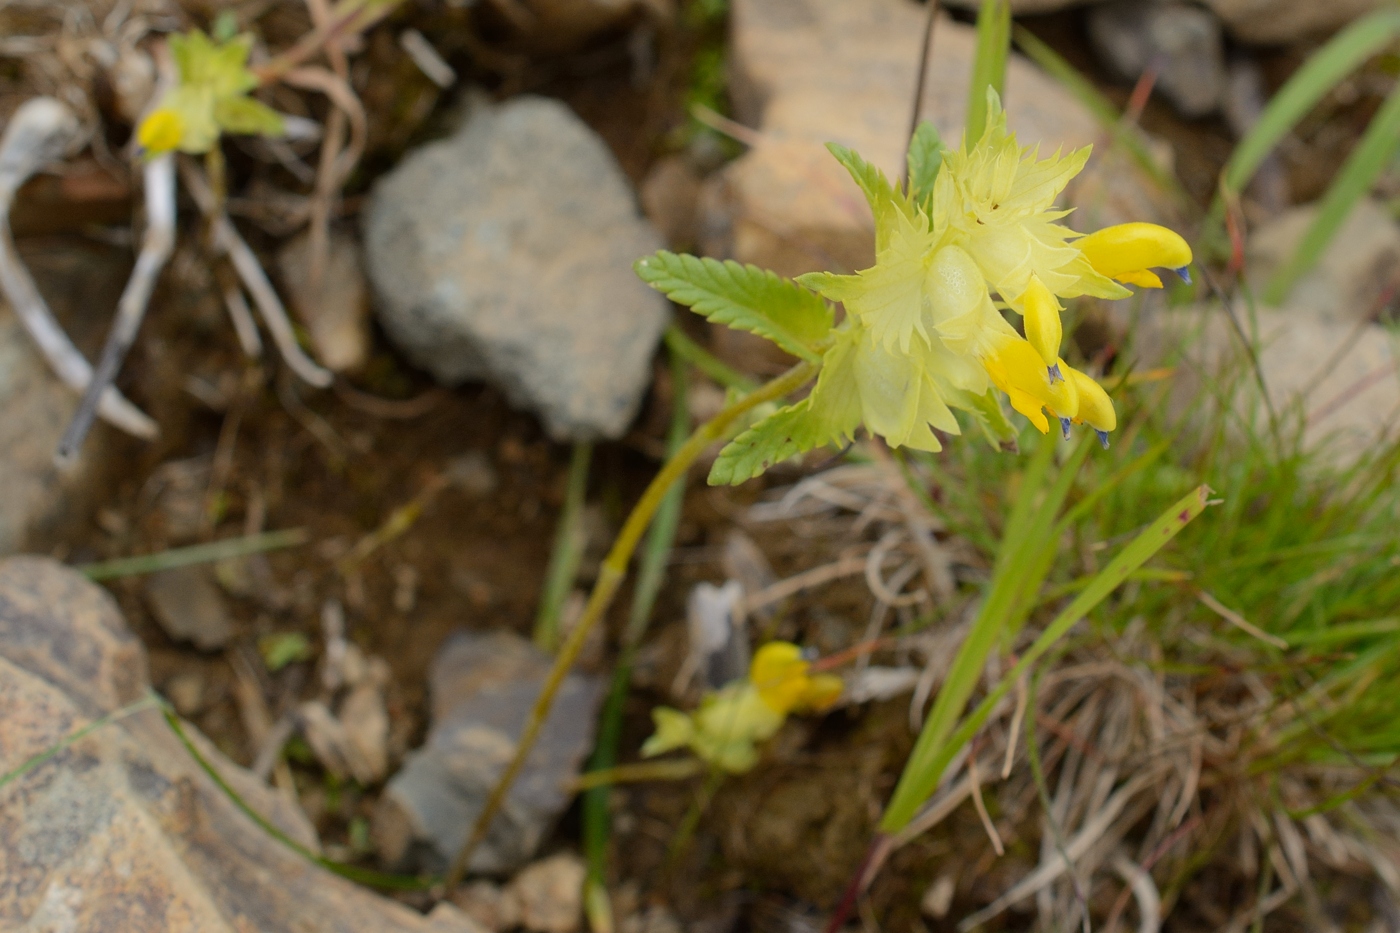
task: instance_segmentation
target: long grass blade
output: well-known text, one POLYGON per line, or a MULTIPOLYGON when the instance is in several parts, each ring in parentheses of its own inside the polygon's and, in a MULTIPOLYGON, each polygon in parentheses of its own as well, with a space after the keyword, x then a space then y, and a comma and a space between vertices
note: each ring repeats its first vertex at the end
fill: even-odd
POLYGON ((1296 249, 1291 259, 1283 264, 1265 288, 1265 301, 1276 305, 1282 302, 1295 283, 1316 264, 1358 201, 1365 196, 1400 147, 1400 86, 1390 94, 1330 184, 1320 203, 1317 214, 1296 249))
POLYGON ((144 555, 116 559, 108 561, 78 565, 75 569, 91 580, 98 581, 148 574, 175 568, 247 556, 296 546, 306 543, 310 536, 306 529, 295 528, 226 539, 144 555))
POLYGON ((986 126, 987 110, 987 92, 989 88, 1002 95, 1010 47, 1011 13, 1007 0, 984 0, 980 6, 977 22, 977 43, 969 92, 965 136, 968 146, 981 137, 986 126))
POLYGON ((564 604, 575 582, 586 542, 582 520, 593 446, 590 442, 578 441, 573 447, 565 500, 560 516, 543 592, 534 627, 534 642, 541 650, 552 653, 558 643, 561 617, 564 604))

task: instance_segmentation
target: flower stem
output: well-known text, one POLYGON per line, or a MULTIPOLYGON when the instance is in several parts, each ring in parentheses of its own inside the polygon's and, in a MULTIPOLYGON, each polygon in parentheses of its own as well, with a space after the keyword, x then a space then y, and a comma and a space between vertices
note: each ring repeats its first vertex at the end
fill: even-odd
POLYGON ((490 826, 531 751, 556 696, 591 631, 604 614, 625 577, 630 558, 670 486, 715 441, 719 439, 738 418, 764 402, 778 399, 806 384, 818 370, 816 365, 804 362, 720 411, 715 417, 698 428, 653 479, 626 520, 604 562, 582 616, 563 643, 518 742, 513 759, 498 780, 466 841, 448 868, 445 887, 450 893, 460 882, 475 851, 486 836, 490 826))

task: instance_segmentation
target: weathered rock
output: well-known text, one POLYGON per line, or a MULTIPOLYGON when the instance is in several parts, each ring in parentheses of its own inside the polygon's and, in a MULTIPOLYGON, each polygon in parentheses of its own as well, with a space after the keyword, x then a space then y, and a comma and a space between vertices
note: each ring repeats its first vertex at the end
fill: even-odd
POLYGON ((1245 42, 1264 44, 1284 44, 1337 29, 1380 6, 1384 0, 1204 0, 1205 4, 1217 14, 1233 37, 1245 42))
MULTIPOLYGON (((1388 288, 1400 287, 1400 227, 1384 205, 1368 198, 1358 201, 1316 265, 1297 281, 1286 300, 1288 308, 1310 310, 1326 320, 1351 322, 1368 313, 1388 288)), ((1246 258, 1251 279, 1258 287, 1267 283, 1284 263, 1290 262, 1302 238, 1317 215, 1317 207, 1310 205, 1288 210, 1251 233, 1246 241, 1246 258)))
MULTIPOLYGON (((925 10, 909 0, 736 0, 732 8, 732 94, 740 121, 761 130, 758 144, 719 175, 720 193, 706 196, 705 251, 763 265, 788 275, 824 268, 840 271, 867 267, 873 260, 872 219, 859 190, 824 146, 830 140, 851 147, 895 178, 903 165, 925 10)), ((1005 99, 1010 124, 1022 141, 1048 150, 1097 142, 1103 134, 1092 115, 1069 93, 1015 54, 1009 64, 1005 99)), ((975 44, 975 29, 943 17, 936 25, 922 113, 952 146, 960 140, 975 44)), ((1118 162, 1110 173, 1099 155, 1073 184, 1066 200, 1080 207, 1071 222, 1088 227, 1130 219, 1155 219, 1163 210, 1149 199, 1150 187, 1118 162)))
MULTIPOLYGON (((338 933, 477 933, 481 929, 459 913, 426 918, 321 869, 282 844, 244 815, 189 755, 158 712, 148 708, 100 728, 0 789, 0 928, 19 930, 119 930, 125 933, 237 933, 291 931, 338 933)), ((94 719, 137 700, 148 688, 145 652, 124 625, 111 598, 103 590, 49 560, 24 557, 0 561, 0 749, 0 773, 6 773, 94 719)), ((249 805, 301 844, 316 848, 314 830, 293 806, 225 758, 196 730, 186 725, 194 743, 249 805)))
POLYGON ((335 372, 353 371, 363 365, 368 357, 370 342, 368 326, 369 292, 361 263, 359 246, 353 237, 342 234, 331 235, 318 284, 313 288, 311 240, 309 234, 302 234, 289 242, 278 254, 278 266, 289 301, 300 322, 306 327, 314 355, 321 364, 335 372))
MULTIPOLYGON (((374 837, 381 856, 389 863, 441 869, 462 844, 497 779, 513 756, 515 745, 551 665, 549 659, 528 642, 508 632, 462 633, 452 636, 441 649, 430 671, 432 722, 425 746, 409 755, 402 770, 391 779, 374 817, 374 837)), ((567 787, 591 747, 594 723, 604 684, 597 678, 572 673, 565 681, 522 772, 469 867, 475 872, 506 873, 527 861, 570 799, 567 787)))
POLYGON ((640 215, 627 181, 602 141, 562 103, 522 96, 498 107, 479 104, 457 135, 417 150, 375 187, 365 226, 369 272, 379 297, 377 312, 388 334, 412 360, 447 385, 482 378, 501 387, 514 404, 535 410, 556 439, 619 435, 626 429, 650 380, 650 359, 667 317, 666 302, 635 278, 631 263, 662 244, 640 215))
POLYGON ((221 593, 207 567, 191 566, 170 569, 153 574, 145 580, 143 591, 147 605, 158 624, 173 640, 189 642, 201 650, 214 651, 224 647, 233 635, 233 622, 221 593))
POLYGON ((1088 15, 1089 36, 1098 55, 1120 76, 1136 81, 1150 66, 1158 72, 1154 88, 1175 105, 1184 116, 1197 117, 1212 113, 1221 102, 1226 80, 1223 40, 1219 21, 1207 11, 1177 0, 1146 2, 1139 0, 1117 0, 1090 8, 1088 15))
POLYGON ((586 871, 583 861, 573 853, 560 853, 530 864, 518 873, 506 890, 504 896, 515 902, 520 925, 532 933, 574 933, 579 929, 582 918, 582 889, 586 871))
MULTIPOLYGON (((80 451, 78 463, 60 473, 52 458, 60 437, 77 404, 78 396, 50 372, 42 355, 8 304, 0 297, 0 430, 0 511, 0 554, 14 552, 32 534, 49 528, 80 512, 96 485, 112 445, 111 429, 99 424, 80 451)), ((105 329, 129 268, 125 258, 108 250, 70 244, 65 241, 42 241, 38 244, 21 244, 23 257, 39 289, 56 316, 81 342, 93 332, 105 329)))

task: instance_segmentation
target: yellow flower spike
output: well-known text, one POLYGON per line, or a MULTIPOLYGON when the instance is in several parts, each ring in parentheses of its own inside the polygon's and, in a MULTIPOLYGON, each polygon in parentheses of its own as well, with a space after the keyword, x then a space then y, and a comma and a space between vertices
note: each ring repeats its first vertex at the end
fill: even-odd
MULTIPOLYGON (((1049 432, 1049 424, 1043 409, 1048 408, 1059 417, 1078 417, 1079 402, 1076 383, 1063 378, 1053 382, 1043 359, 1028 341, 1018 336, 1004 337, 996 352, 984 358, 982 362, 994 385, 1008 396, 1013 408, 1028 418, 1042 434, 1049 432)), ((1071 369, 1057 359, 1057 365, 1061 372, 1071 369)))
POLYGON ((1061 307, 1057 299, 1036 275, 1031 275, 1027 288, 1020 298, 1027 340, 1040 355, 1048 369, 1051 380, 1055 381, 1060 375, 1057 365, 1063 333, 1060 315, 1061 307))
POLYGON ((839 676, 831 674, 818 674, 810 678, 795 710, 804 711, 821 712, 831 707, 839 698, 844 689, 844 682, 839 676))
POLYGON ((150 112, 140 124, 137 135, 138 142, 142 149, 153 155, 159 155, 175 150, 181 143, 185 130, 185 122, 178 112, 168 107, 161 107, 150 112))
POLYGON ((1145 287, 1162 288, 1160 277, 1148 270, 1155 267, 1171 268, 1189 284, 1189 266, 1192 260, 1191 248, 1180 235, 1169 229, 1151 223, 1135 222, 1107 227, 1079 239, 1075 244, 1095 271, 1109 278, 1145 287))
POLYGON ((1095 430, 1104 448, 1108 448, 1108 433, 1114 430, 1117 424, 1116 412, 1110 398, 1106 392, 1094 379, 1071 367, 1065 366, 1064 371, 1067 381, 1075 386, 1078 398, 1078 411, 1070 420, 1086 423, 1095 430))

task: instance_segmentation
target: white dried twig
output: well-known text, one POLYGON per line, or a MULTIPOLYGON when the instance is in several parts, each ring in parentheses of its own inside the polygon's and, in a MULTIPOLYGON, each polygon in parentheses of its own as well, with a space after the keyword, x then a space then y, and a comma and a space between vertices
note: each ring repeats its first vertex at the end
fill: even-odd
POLYGON ((216 206, 213 193, 200 171, 187 161, 181 161, 181 173, 187 187, 204 214, 211 219, 216 247, 227 254, 243 285, 251 296, 285 361, 295 374, 309 384, 321 388, 329 386, 334 376, 308 357, 297 342, 286 310, 258 260, 226 215, 221 211, 215 214, 216 206))
POLYGON ((147 309, 158 277, 172 253, 175 240, 176 210, 173 156, 167 154, 148 161, 144 166, 143 179, 146 214, 146 228, 136 263, 119 299, 114 320, 96 370, 58 446, 56 457, 61 464, 72 461, 91 427, 102 394, 112 384, 136 336, 147 309))
MULTIPOLYGON (((15 312, 59 378, 76 391, 85 391, 94 374, 90 365, 59 326, 16 251, 9 226, 9 212, 17 189, 41 166, 62 156, 79 134, 78 119, 66 105, 52 98, 42 97, 29 100, 14 113, 0 140, 0 285, 15 312)), ((110 385, 102 392, 96 413, 119 430, 143 439, 152 439, 158 434, 157 424, 110 385)))

